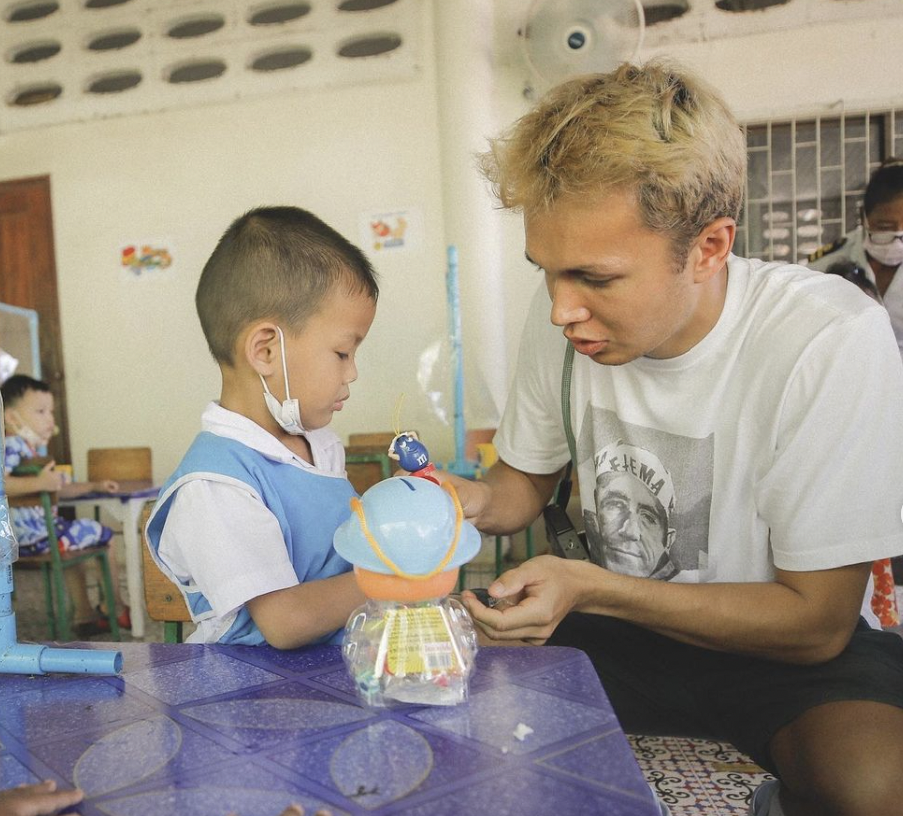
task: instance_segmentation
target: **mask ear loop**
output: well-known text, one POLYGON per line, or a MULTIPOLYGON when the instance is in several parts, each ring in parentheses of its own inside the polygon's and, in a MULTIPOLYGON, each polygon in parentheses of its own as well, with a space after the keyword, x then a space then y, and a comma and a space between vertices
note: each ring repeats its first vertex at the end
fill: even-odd
POLYGON ((287 365, 284 342, 284 335, 281 327, 276 326, 280 339, 280 347, 286 394, 285 395, 286 401, 290 400, 290 393, 289 380, 287 372, 287 365))
MULTIPOLYGON (((284 335, 281 328, 277 326, 277 330, 280 340, 280 348, 284 378, 285 388, 285 401, 290 400, 290 393, 284 342, 284 335)), ((268 395, 273 396, 269 389, 264 377, 258 374, 265 391, 268 395)))
POLYGON ((432 570, 425 574, 411 574, 400 569, 384 552, 368 528, 362 503, 358 497, 352 497, 350 501, 352 509, 358 517, 364 537, 382 563, 392 571, 396 576, 410 580, 421 581, 432 578, 444 570, 453 556, 458 544, 463 520, 463 510, 454 488, 451 484, 446 483, 441 486, 451 497, 456 511, 455 532, 451 543, 440 563, 432 570))

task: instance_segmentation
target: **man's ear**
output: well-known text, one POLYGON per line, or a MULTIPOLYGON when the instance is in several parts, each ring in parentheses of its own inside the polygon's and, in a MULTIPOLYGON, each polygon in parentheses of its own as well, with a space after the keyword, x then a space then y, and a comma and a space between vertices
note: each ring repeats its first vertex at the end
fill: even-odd
POLYGON ((264 377, 274 374, 281 365, 281 357, 279 335, 275 322, 261 322, 251 325, 243 334, 240 350, 246 362, 256 373, 264 377))
POLYGON ((703 228, 696 240, 693 250, 695 254, 694 273, 694 280, 700 283, 710 279, 725 267, 736 236, 736 223, 734 219, 727 217, 721 217, 713 221, 703 228))

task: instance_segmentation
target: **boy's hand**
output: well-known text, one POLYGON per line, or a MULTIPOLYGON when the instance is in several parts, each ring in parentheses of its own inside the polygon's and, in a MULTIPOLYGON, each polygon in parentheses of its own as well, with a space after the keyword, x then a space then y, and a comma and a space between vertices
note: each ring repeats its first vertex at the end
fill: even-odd
POLYGON ((105 481, 94 482, 90 483, 92 492, 116 493, 119 489, 119 485, 116 481, 110 480, 103 480, 105 481))
POLYGON ((40 783, 32 785, 21 785, 15 788, 0 791, 0 816, 39 816, 56 813, 60 809, 69 807, 82 801, 84 795, 82 791, 78 789, 56 791, 56 783, 52 780, 46 780, 40 783))
POLYGON ((65 477, 63 473, 55 470, 56 461, 49 461, 35 477, 36 481, 36 487, 38 491, 59 492, 65 483, 65 477))

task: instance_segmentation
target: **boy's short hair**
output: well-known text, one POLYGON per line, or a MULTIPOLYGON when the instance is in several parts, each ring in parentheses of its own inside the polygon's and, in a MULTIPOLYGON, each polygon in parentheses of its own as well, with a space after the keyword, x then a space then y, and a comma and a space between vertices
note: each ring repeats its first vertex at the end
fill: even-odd
POLYGON ((50 393, 52 389, 48 383, 23 374, 16 374, 7 379, 0 387, 0 395, 4 408, 11 408, 20 401, 27 392, 32 391, 50 393))
POLYGON ((236 340, 242 330, 253 321, 270 318, 290 330, 299 330, 307 319, 316 312, 324 298, 339 284, 345 284, 349 293, 363 293, 376 300, 379 292, 375 272, 363 252, 313 214, 297 207, 282 206, 255 208, 235 220, 224 233, 203 269, 196 293, 196 307, 210 351, 219 364, 233 365, 236 340))
POLYGON ((903 159, 895 157, 888 157, 872 174, 867 184, 864 197, 863 208, 867 216, 875 207, 893 200, 903 195, 903 159))
POLYGON ((746 170, 746 146, 740 127, 719 95, 706 83, 662 62, 651 62, 639 67, 626 63, 610 73, 579 76, 553 87, 535 107, 492 143, 490 150, 480 156, 481 168, 503 206, 532 215, 548 209, 561 200, 586 198, 588 202, 620 190, 633 192, 646 227, 671 234, 676 249, 686 248, 705 226, 720 217, 738 218, 744 194, 746 170))

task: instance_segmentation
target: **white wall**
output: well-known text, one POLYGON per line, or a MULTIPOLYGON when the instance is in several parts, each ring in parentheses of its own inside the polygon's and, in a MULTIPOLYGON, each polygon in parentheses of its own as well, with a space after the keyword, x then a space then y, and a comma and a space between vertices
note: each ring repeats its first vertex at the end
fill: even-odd
MULTIPOLYGON (((360 353, 361 376, 334 427, 344 439, 350 431, 391 430, 397 397, 406 392, 400 423, 424 432, 436 460, 451 457, 453 432, 429 410, 415 379, 419 353, 446 334, 445 259, 437 80, 433 60, 433 16, 425 14, 422 73, 413 80, 326 89, 187 110, 57 126, 0 136, 0 179, 48 174, 51 178, 62 328, 74 463, 82 472, 88 447, 145 444, 153 446, 156 477, 165 478, 195 434, 201 408, 219 393, 218 371, 207 353, 192 304, 197 278, 218 237, 232 219, 253 205, 287 203, 309 208, 356 242, 362 212, 414 206, 424 213, 424 239, 418 249, 394 256, 374 256, 381 279, 381 299, 374 326, 360 353), (132 279, 118 266, 118 251, 124 240, 170 239, 176 252, 175 269, 132 279)), ((741 118, 818 111, 843 99, 848 109, 903 104, 903 62, 899 58, 903 19, 863 20, 668 47, 666 51, 702 73, 721 90, 741 118)), ((501 218, 508 369, 497 374, 508 381, 525 310, 539 277, 525 262, 519 218, 512 215, 501 218)), ((528 108, 522 92, 527 73, 517 58, 511 21, 521 0, 496 0, 497 17, 494 101, 498 129, 528 108)), ((483 334, 479 321, 464 314, 464 343, 478 343, 483 334)), ((480 382, 469 382, 469 404, 483 404, 480 382)), ((446 407, 451 407, 451 382, 440 373, 433 385, 446 389, 446 407)))
POLYGON ((434 81, 429 32, 424 36, 425 60, 421 76, 411 81, 345 87, 178 111, 50 127, 0 136, 0 179, 50 174, 62 327, 74 464, 82 473, 87 447, 151 444, 158 479, 170 473, 196 432, 202 407, 219 393, 219 372, 206 350, 192 301, 200 271, 221 233, 235 217, 255 205, 288 203, 308 208, 357 243, 361 213, 401 207, 419 208, 424 216, 424 236, 419 248, 393 257, 374 256, 381 283, 380 307, 372 331, 360 354, 360 378, 334 426, 344 438, 349 431, 390 429, 398 393, 408 391, 401 420, 437 438, 445 433, 414 395, 416 358, 429 341, 445 333, 444 253, 434 81), (177 259, 173 269, 132 278, 118 266, 118 250, 126 240, 169 239, 177 259))

